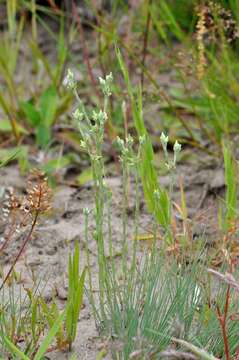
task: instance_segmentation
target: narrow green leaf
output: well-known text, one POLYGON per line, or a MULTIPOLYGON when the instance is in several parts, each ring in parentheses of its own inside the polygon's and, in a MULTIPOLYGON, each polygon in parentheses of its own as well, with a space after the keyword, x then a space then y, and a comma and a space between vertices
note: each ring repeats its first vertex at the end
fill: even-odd
POLYGON ((65 311, 63 311, 56 320, 54 324, 47 335, 43 341, 34 358, 34 360, 41 360, 42 357, 46 352, 49 346, 50 345, 63 322, 65 315, 65 311))
POLYGON ((30 126, 35 127, 39 125, 41 121, 41 116, 39 112, 31 102, 27 101, 25 102, 20 102, 20 107, 23 112, 25 115, 26 116, 25 119, 29 124, 30 126))
POLYGON ((73 277, 74 287, 76 290, 77 282, 78 284, 79 270, 79 243, 77 240, 75 243, 75 249, 73 257, 73 277))
POLYGON ((226 217, 228 222, 230 222, 234 218, 236 214, 237 198, 237 186, 236 182, 235 165, 232 156, 232 154, 228 146, 223 145, 224 164, 225 168, 225 173, 226 195, 226 202, 227 212, 226 217))
POLYGON ((209 360, 219 360, 219 359, 215 357, 211 354, 210 354, 203 349, 201 349, 198 347, 184 340, 173 338, 172 339, 173 341, 181 345, 187 349, 191 351, 196 355, 200 357, 200 359, 209 360))
POLYGON ((44 124, 42 122, 38 127, 36 132, 36 136, 37 144, 42 147, 43 147, 47 146, 50 140, 51 135, 50 128, 44 124))
POLYGON ((55 119, 55 113, 56 115, 58 97, 57 96, 57 92, 54 86, 50 86, 46 91, 44 91, 40 98, 40 106, 41 120, 43 124, 47 127, 50 127, 53 123, 55 119))
POLYGON ((11 352, 12 353, 16 355, 19 359, 26 360, 30 360, 30 358, 23 353, 19 348, 15 346, 16 345, 12 343, 6 336, 2 335, 2 339, 3 338, 6 345, 11 352))

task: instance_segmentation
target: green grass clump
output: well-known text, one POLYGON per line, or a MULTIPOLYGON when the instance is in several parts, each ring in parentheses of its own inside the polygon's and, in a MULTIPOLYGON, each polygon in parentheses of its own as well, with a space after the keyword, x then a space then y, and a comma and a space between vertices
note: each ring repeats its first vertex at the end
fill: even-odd
POLYGON ((39 360, 43 359, 45 354, 50 350, 52 345, 59 350, 64 350, 68 348, 70 352, 76 337, 79 315, 83 300, 85 277, 85 269, 80 275, 79 270, 79 244, 76 242, 73 256, 69 255, 68 285, 67 302, 64 309, 60 312, 57 302, 53 301, 50 305, 46 302, 36 289, 29 289, 25 290, 26 296, 22 297, 22 291, 20 291, 20 296, 16 298, 15 289, 16 284, 14 278, 1 289, 2 302, 0 316, 0 354, 7 356, 11 354, 12 358, 27 360, 39 360), (5 296, 8 291, 9 297, 5 296), (23 345, 20 343, 23 338, 23 345))

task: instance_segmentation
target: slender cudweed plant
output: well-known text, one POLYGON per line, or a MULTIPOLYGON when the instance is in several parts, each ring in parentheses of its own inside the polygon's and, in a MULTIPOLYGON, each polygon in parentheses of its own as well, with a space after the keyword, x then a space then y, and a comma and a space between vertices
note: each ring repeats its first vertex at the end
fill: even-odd
POLYGON ((170 170, 175 170, 176 165, 180 151, 181 151, 182 145, 176 140, 173 147, 174 156, 172 161, 169 157, 167 148, 169 140, 168 136, 167 136, 162 132, 160 139, 163 149, 165 157, 166 163, 167 168, 170 170))
POLYGON ((107 75, 105 79, 100 78, 99 80, 101 89, 104 96, 104 105, 103 110, 96 110, 89 114, 86 110, 83 103, 79 97, 77 91, 77 84, 73 73, 68 69, 67 75, 64 81, 64 85, 74 93, 78 103, 78 106, 72 115, 76 127, 82 137, 81 146, 88 154, 90 158, 92 168, 93 176, 95 200, 95 211, 94 209, 95 226, 94 237, 96 241, 98 249, 99 280, 100 302, 101 315, 104 317, 105 286, 106 280, 106 271, 105 250, 103 232, 104 211, 106 195, 104 164, 102 153, 102 147, 104 136, 104 128, 107 117, 106 113, 108 104, 108 100, 111 95, 111 86, 113 79, 112 74, 107 75))

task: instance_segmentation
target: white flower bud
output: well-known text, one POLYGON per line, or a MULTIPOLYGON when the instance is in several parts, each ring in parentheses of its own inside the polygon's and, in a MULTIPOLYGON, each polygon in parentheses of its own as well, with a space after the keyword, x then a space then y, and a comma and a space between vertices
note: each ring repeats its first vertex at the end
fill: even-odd
POLYGON ((82 120, 84 116, 84 114, 77 108, 72 114, 73 119, 76 121, 82 121, 82 120))
POLYGON ((181 151, 182 145, 179 143, 178 143, 177 139, 174 145, 173 149, 175 153, 179 153, 181 151))
POLYGON ((99 123, 102 127, 107 119, 107 115, 104 111, 100 110, 99 114, 98 112, 98 117, 99 123))
POLYGON ((84 149, 86 149, 86 142, 82 140, 80 142, 80 146, 84 149))
POLYGON ((126 139, 126 144, 128 147, 132 147, 134 139, 133 141, 133 139, 131 135, 129 134, 127 138, 126 139))
POLYGON ((144 134, 143 136, 139 136, 139 141, 140 145, 144 145, 146 140, 146 136, 144 134))
POLYGON ((168 140, 169 140, 168 136, 166 136, 162 131, 160 138, 163 148, 167 148, 168 140))
POLYGON ((182 146, 180 143, 178 143, 177 139, 176 141, 173 148, 174 154, 174 166, 176 163, 178 154, 180 153, 182 146))
POLYGON ((83 209, 83 213, 86 217, 87 216, 90 214, 90 210, 86 207, 84 208, 83 209))
POLYGON ((67 74, 63 81, 63 85, 70 90, 74 90, 75 89, 77 84, 75 78, 75 77, 72 71, 70 70, 72 69, 68 69, 67 72, 67 74))
POLYGON ((110 74, 106 75, 106 78, 104 79, 100 77, 99 76, 99 80, 103 93, 105 94, 103 95, 110 96, 111 94, 111 85, 113 81, 113 76, 111 72, 110 74))
POLYGON ((117 135, 116 141, 118 145, 120 148, 120 149, 124 148, 124 141, 118 136, 117 135))

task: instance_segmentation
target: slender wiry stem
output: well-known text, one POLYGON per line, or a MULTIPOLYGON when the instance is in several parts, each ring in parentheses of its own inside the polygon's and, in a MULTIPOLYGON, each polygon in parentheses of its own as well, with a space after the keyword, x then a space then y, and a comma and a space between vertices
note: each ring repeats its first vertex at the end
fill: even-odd
POLYGON ((32 235, 33 232, 39 215, 39 211, 36 211, 35 216, 32 223, 30 230, 24 241, 22 246, 16 257, 7 274, 4 279, 0 288, 0 292, 1 291, 4 285, 8 279, 12 272, 16 264, 23 252, 32 235))
POLYGON ((218 305, 217 308, 217 314, 218 320, 220 324, 222 331, 223 336, 224 348, 226 360, 230 360, 231 359, 230 357, 228 340, 226 322, 227 324, 227 317, 229 308, 230 296, 230 285, 228 285, 226 295, 226 299, 224 307, 224 313, 222 314, 220 309, 218 305))

